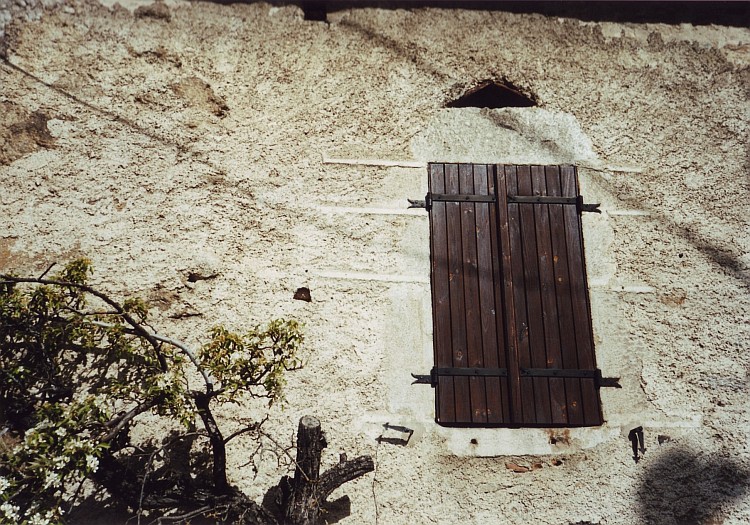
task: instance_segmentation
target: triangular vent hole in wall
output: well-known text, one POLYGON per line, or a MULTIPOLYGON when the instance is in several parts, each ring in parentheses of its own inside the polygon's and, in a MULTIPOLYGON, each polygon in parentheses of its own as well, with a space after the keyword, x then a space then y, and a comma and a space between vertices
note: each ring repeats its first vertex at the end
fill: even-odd
POLYGON ((536 106, 536 102, 532 99, 523 94, 514 86, 507 82, 498 83, 493 81, 484 81, 469 90, 459 98, 447 104, 446 107, 453 108, 463 108, 467 107, 490 108, 521 107, 529 107, 536 106))

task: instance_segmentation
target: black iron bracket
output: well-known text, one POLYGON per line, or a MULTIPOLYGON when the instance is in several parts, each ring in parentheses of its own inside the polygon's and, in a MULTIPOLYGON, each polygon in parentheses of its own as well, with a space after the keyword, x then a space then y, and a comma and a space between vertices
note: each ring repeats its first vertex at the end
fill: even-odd
POLYGON ((379 443, 386 443, 403 446, 407 446, 414 433, 414 429, 399 425, 391 425, 388 421, 383 425, 384 431, 376 440, 379 443))
POLYGON ((579 214, 583 212, 588 212, 601 214, 599 207, 602 203, 593 203, 587 204, 583 202, 583 199, 580 195, 578 198, 579 202, 577 202, 577 209, 579 214))
POLYGON ((432 373, 429 375, 420 375, 411 373, 411 376, 416 380, 410 384, 426 384, 430 385, 434 388, 437 384, 437 378, 432 373))
POLYGON ((600 372, 596 378, 596 387, 613 388, 622 388, 621 384, 619 383, 620 379, 619 377, 602 377, 601 371, 597 371, 600 372))
POLYGON ((640 460, 639 451, 641 456, 646 452, 644 441, 643 427, 639 426, 629 431, 628 438, 631 442, 633 454, 633 458, 636 463, 640 460))

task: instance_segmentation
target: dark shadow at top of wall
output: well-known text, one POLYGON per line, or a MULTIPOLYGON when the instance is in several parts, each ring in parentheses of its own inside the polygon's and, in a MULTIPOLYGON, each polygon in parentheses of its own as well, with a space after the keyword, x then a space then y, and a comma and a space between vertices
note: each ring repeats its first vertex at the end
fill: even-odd
MULTIPOLYGON (((273 0, 269 2, 276 5, 321 6, 329 13, 345 9, 370 7, 388 9, 405 9, 428 8, 483 10, 519 13, 535 13, 549 16, 571 18, 587 21, 600 22, 665 23, 670 24, 690 23, 696 25, 704 25, 713 24, 742 27, 750 26, 750 2, 742 1, 729 2, 681 1, 654 2, 642 1, 587 2, 581 1, 564 2, 556 1, 528 1, 468 0, 464 1, 450 0, 273 0)), ((219 3, 254 3, 254 0, 215 0, 219 3)))

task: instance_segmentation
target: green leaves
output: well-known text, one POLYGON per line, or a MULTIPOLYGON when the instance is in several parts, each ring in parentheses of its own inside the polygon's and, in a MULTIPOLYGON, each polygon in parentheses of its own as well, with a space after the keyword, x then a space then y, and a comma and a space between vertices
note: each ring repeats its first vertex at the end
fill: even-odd
POLYGON ((68 263, 58 277, 58 280, 78 284, 86 284, 88 275, 93 273, 92 262, 87 258, 79 258, 68 263))
POLYGON ((234 403, 242 395, 282 402, 285 372, 302 366, 297 354, 304 339, 297 321, 278 319, 240 335, 220 326, 211 330, 208 342, 194 355, 184 343, 155 334, 145 325, 150 308, 140 298, 128 298, 120 303, 90 287, 86 282, 93 269, 88 258, 73 261, 52 278, 24 278, 8 275, 0 276, 0 522, 55 523, 63 521, 60 508, 82 480, 97 475, 100 459, 108 455, 107 465, 116 462, 114 455, 130 450, 129 431, 137 422, 140 414, 148 411, 173 421, 194 433, 197 420, 214 422, 214 428, 204 427, 213 442, 224 445, 213 416, 205 418, 211 400, 234 403), (204 392, 194 390, 189 383, 201 375, 207 378, 204 392), (201 400, 200 419, 196 401, 201 400))
MULTIPOLYGON (((81 285, 86 285, 89 274, 93 273, 93 269, 90 260, 86 258, 79 258, 67 264, 63 270, 56 276, 55 280, 65 282, 81 285)), ((77 309, 85 308, 86 300, 84 291, 80 288, 73 286, 66 288, 66 292, 67 306, 77 309)))
POLYGON ((146 303, 139 298, 129 298, 124 301, 122 306, 124 311, 132 315, 136 318, 139 323, 145 323, 147 319, 148 315, 148 307, 146 303))
POLYGON ((303 341, 303 336, 299 325, 295 320, 273 320, 265 327, 257 326, 244 335, 234 333, 221 326, 214 327, 211 332, 211 341, 200 349, 198 356, 202 364, 220 384, 220 401, 234 401, 236 397, 244 393, 257 397, 268 397, 270 406, 274 401, 283 401, 284 371, 299 368, 302 364, 296 354, 303 341))

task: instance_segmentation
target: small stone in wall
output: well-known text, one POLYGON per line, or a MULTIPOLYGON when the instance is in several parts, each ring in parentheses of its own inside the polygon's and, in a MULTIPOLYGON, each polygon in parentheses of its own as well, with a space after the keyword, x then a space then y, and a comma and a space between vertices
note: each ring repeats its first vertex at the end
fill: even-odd
POLYGON ((564 429, 562 430, 548 430, 549 439, 549 443, 553 445, 564 446, 570 446, 570 433, 569 429, 564 429))
POLYGON ((514 472, 518 473, 522 473, 529 472, 531 469, 528 467, 521 465, 519 465, 515 463, 509 462, 510 463, 506 463, 506 468, 513 471, 514 472))
POLYGON ((187 282, 194 283, 198 281, 209 280, 216 278, 218 275, 218 273, 203 273, 195 271, 188 272, 187 282))
POLYGON ((229 107, 224 99, 217 95, 213 90, 210 84, 203 80, 195 76, 190 76, 179 81, 173 84, 171 88, 175 94, 185 100, 189 106, 201 110, 207 111, 218 117, 223 117, 227 115, 229 107))
POLYGON ((26 155, 37 151, 42 148, 48 149, 54 147, 55 139, 50 133, 48 126, 48 116, 41 111, 29 112, 23 107, 12 102, 2 101, 0 105, 0 165, 6 165, 26 155))
POLYGON ((171 14, 168 6, 163 2, 158 1, 150 5, 140 6, 134 10, 134 15, 138 18, 150 18, 159 19, 167 21, 171 20, 171 14))
POLYGON ((307 302, 311 302, 311 294, 309 288, 305 287, 301 287, 296 290, 293 298, 296 300, 306 301, 307 302))
POLYGON ((523 473, 535 470, 543 469, 543 462, 533 462, 530 466, 522 465, 516 463, 510 462, 506 464, 506 468, 514 472, 519 473, 523 473))

